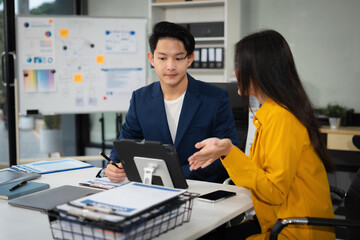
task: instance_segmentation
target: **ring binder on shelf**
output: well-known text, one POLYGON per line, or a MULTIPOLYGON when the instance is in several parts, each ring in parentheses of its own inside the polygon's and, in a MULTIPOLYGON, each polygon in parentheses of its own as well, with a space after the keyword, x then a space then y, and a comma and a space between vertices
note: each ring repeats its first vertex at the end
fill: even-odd
POLYGON ((223 68, 224 66, 224 55, 223 57, 224 53, 224 48, 216 48, 215 51, 216 60, 215 61, 215 67, 218 68, 223 68))
POLYGON ((191 68, 200 68, 200 50, 199 48, 195 48, 194 51, 194 58, 193 62, 191 66, 191 68))
POLYGON ((208 68, 212 68, 211 69, 215 68, 215 48, 211 47, 209 48, 208 49, 208 68))
POLYGON ((201 68, 208 68, 208 48, 201 48, 201 61, 200 59, 201 64, 201 68))

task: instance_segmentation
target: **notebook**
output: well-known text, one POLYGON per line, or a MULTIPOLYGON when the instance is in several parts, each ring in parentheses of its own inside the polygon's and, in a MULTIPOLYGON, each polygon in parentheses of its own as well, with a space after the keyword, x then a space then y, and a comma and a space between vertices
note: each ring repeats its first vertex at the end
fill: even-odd
POLYGON ((32 180, 40 177, 42 175, 35 173, 30 173, 20 172, 9 169, 5 169, 0 171, 0 186, 4 184, 14 183, 15 182, 27 180, 32 180))
POLYGON ((58 205, 83 197, 96 193, 101 192, 101 190, 93 189, 94 188, 81 187, 66 185, 60 187, 54 188, 34 194, 27 196, 22 197, 9 201, 8 203, 13 206, 27 208, 40 211, 46 211, 50 210, 54 208, 58 205))
POLYGON ((33 182, 29 182, 22 186, 12 191, 8 190, 23 181, 18 181, 9 184, 1 185, 0 188, 0 199, 3 199, 8 200, 26 195, 47 189, 50 187, 49 184, 43 183, 33 182))

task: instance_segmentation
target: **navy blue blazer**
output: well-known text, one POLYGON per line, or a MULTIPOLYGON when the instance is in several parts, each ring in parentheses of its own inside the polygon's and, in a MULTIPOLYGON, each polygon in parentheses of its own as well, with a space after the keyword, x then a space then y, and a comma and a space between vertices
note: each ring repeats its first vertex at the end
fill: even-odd
MULTIPOLYGON (((119 139, 133 139, 158 141, 168 144, 173 144, 176 149, 186 178, 190 179, 214 182, 221 182, 227 178, 228 174, 219 159, 206 168, 190 171, 189 169, 188 158, 197 151, 195 144, 209 137, 230 138, 234 145, 238 146, 239 142, 237 133, 227 91, 208 83, 196 80, 188 74, 188 86, 181 111, 176 135, 175 142, 173 143, 167 121, 162 90, 159 82, 152 83, 133 92, 125 122, 122 127, 119 139)), ((113 147, 110 157, 114 162, 119 162, 117 154, 113 147)))

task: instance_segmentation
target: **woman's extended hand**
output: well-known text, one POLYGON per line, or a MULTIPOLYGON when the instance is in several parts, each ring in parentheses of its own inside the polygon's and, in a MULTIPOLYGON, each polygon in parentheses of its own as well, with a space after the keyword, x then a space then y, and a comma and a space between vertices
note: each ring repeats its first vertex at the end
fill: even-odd
POLYGON ((195 145, 196 148, 201 150, 195 153, 191 156, 188 159, 190 166, 190 170, 195 170, 199 168, 199 167, 204 168, 211 164, 213 162, 218 159, 222 156, 226 156, 232 149, 234 146, 231 141, 230 139, 229 139, 208 138, 200 142, 195 145))

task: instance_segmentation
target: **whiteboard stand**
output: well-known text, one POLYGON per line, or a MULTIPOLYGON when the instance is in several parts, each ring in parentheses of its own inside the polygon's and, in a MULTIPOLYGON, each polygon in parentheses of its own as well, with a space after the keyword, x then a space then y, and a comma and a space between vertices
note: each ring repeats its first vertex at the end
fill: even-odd
POLYGON ((116 114, 116 130, 117 134, 116 135, 116 139, 118 139, 119 138, 122 127, 123 121, 123 116, 121 112, 120 114, 116 114))
MULTIPOLYGON (((101 124, 101 149, 104 154, 105 152, 106 145, 105 134, 105 124, 104 113, 102 113, 100 118, 99 119, 99 120, 101 124)), ((122 113, 117 113, 116 116, 115 120, 116 122, 116 138, 115 140, 119 138, 121 129, 122 127, 123 117, 122 113)), ((105 161, 102 161, 102 164, 104 168, 105 166, 105 161)))
MULTIPOLYGON (((101 124, 101 150, 104 154, 105 152, 105 133, 104 118, 104 113, 101 113, 101 118, 99 120, 101 124)), ((105 160, 103 160, 102 162, 102 166, 104 169, 105 165, 105 160)))

